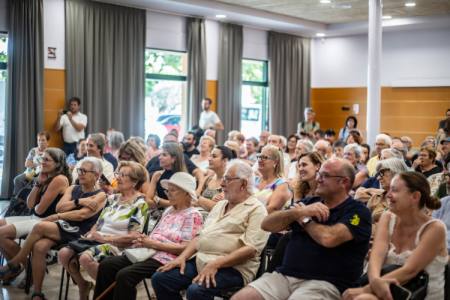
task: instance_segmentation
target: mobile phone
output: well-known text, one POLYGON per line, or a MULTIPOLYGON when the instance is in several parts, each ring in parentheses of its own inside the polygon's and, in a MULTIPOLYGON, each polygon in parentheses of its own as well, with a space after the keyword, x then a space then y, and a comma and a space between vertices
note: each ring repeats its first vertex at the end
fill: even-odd
POLYGON ((67 114, 68 111, 67 110, 63 110, 63 114, 67 114))
POLYGON ((103 173, 100 178, 104 181, 105 181, 105 182, 108 186, 111 185, 111 184, 105 176, 103 173))
POLYGON ((411 292, 408 290, 400 286, 395 284, 391 284, 390 287, 390 289, 393 299, 398 300, 409 300, 411 296, 411 292))

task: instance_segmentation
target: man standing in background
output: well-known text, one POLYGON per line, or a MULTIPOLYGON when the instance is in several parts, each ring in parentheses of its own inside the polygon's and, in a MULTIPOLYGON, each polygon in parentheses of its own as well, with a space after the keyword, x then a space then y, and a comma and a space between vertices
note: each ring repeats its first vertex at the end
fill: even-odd
POLYGON ((205 98, 202 102, 202 107, 203 111, 201 112, 199 122, 199 127, 206 131, 208 129, 216 131, 221 130, 223 130, 223 125, 220 120, 218 116, 215 112, 211 111, 211 108, 212 100, 208 98, 205 98))
POLYGON ((314 131, 320 128, 320 124, 319 123, 314 121, 315 113, 313 109, 308 107, 309 108, 305 108, 304 115, 305 113, 305 121, 298 123, 298 134, 300 134, 303 132, 307 134, 308 134, 310 140, 313 144, 315 143, 314 136, 314 131))
POLYGON ((81 102, 79 98, 75 97, 70 100, 69 108, 70 110, 65 113, 62 109, 58 111, 58 118, 55 124, 54 129, 57 133, 62 127, 63 133, 64 145, 62 149, 67 156, 72 153, 76 152, 76 147, 78 140, 85 138, 85 134, 84 130, 87 124, 87 116, 78 111, 81 106, 81 102))

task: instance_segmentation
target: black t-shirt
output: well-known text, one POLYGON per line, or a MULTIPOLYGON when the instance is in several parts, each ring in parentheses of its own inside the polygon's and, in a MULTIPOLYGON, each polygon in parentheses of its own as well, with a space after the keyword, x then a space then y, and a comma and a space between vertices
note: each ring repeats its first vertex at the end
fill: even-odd
POLYGON ((443 129, 445 126, 447 119, 443 120, 442 119, 439 123, 439 128, 437 129, 443 129))
POLYGON ((193 156, 191 155, 199 155, 200 153, 195 147, 194 150, 190 151, 185 150, 184 153, 186 155, 190 158, 193 156))
MULTIPOLYGON (((290 224, 292 231, 292 238, 286 249, 283 265, 275 270, 283 275, 308 280, 322 280, 330 283, 337 287, 341 294, 347 289, 354 287, 356 280, 362 275, 363 269, 364 259, 369 249, 369 242, 371 235, 371 214, 367 207, 361 202, 348 197, 345 201, 336 207, 330 210, 330 215, 327 221, 319 223, 316 217, 311 218, 316 222, 323 225, 330 226, 340 223, 344 224, 350 231, 353 235, 354 239, 344 243, 334 248, 327 248, 317 243, 303 228, 297 221, 290 224)), ((313 196, 297 201, 309 205, 318 202, 324 202, 324 200, 317 196, 313 196)))
POLYGON ((437 165, 437 161, 436 163, 436 166, 430 170, 425 172, 422 172, 421 170, 421 166, 419 165, 415 170, 415 171, 420 172, 427 178, 435 174, 440 173, 444 170, 442 168, 437 165))
MULTIPOLYGON (((147 169, 149 173, 150 181, 151 181, 153 174, 157 171, 163 170, 159 163, 159 155, 155 157, 154 157, 147 163, 146 168, 147 169)), ((189 173, 192 175, 193 171, 198 168, 197 167, 189 158, 187 155, 184 155, 185 163, 189 173)))

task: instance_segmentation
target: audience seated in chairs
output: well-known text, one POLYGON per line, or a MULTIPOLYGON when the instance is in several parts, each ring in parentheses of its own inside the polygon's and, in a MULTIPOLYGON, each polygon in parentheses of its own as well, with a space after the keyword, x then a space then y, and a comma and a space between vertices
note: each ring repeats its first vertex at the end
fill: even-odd
POLYGON ((428 178, 430 176, 439 173, 443 172, 442 168, 436 165, 436 150, 432 147, 428 147, 426 146, 421 148, 418 157, 419 158, 414 161, 413 167, 417 172, 421 172, 424 176, 428 178))
POLYGON ((147 145, 146 158, 147 162, 153 157, 160 155, 161 151, 160 147, 161 141, 158 135, 154 134, 149 134, 147 138, 146 147, 147 145))
POLYGON ((108 146, 109 144, 111 150, 109 153, 115 157, 117 159, 119 154, 119 150, 122 145, 124 142, 124 138, 123 133, 118 131, 113 131, 115 132, 110 133, 108 139, 108 146))
MULTIPOLYGON (((268 144, 279 148, 281 143, 281 139, 280 136, 276 135, 270 135, 268 140, 268 144)), ((283 167, 288 167, 290 163, 290 158, 288 154, 283 152, 284 163, 283 167)), ((259 176, 259 172, 258 170, 259 166, 258 163, 258 159, 255 164, 252 167, 252 168, 259 176)), ((261 148, 260 151, 261 154, 263 149, 263 148, 261 148)), ((284 169, 283 172, 285 171, 284 169)))
MULTIPOLYGON (((44 152, 40 160, 42 169, 32 190, 27 199, 27 206, 29 210, 33 209, 33 214, 29 216, 24 216, 6 217, 0 221, 0 251, 5 259, 8 261, 17 256, 21 248, 14 240, 20 238, 29 234, 35 225, 50 216, 56 214, 56 209, 57 205, 72 182, 72 176, 69 169, 64 152, 56 148, 47 148, 44 152)), ((20 272, 2 281, 4 285, 13 281, 22 270, 20 268, 20 272)), ((28 260, 26 255, 22 261, 17 261, 27 270, 28 268, 28 260)), ((25 287, 25 279, 17 286, 23 290, 25 287)))
POLYGON ((210 175, 212 175, 212 173, 209 169, 209 159, 212 151, 215 145, 215 141, 212 137, 208 136, 203 136, 200 140, 199 148, 200 154, 198 154, 192 155, 191 159, 194 164, 202 171, 205 176, 210 175))
POLYGON ((71 172, 75 169, 76 164, 81 160, 87 156, 86 141, 85 137, 82 139, 78 140, 76 147, 77 147, 77 151, 78 152, 69 154, 69 155, 66 160, 71 172))
POLYGON ((243 159, 243 161, 247 163, 251 166, 253 166, 257 160, 258 150, 259 141, 255 137, 251 137, 246 140, 247 153, 248 155, 246 159, 243 159))
MULTIPOLYGON (((84 236, 84 239, 99 242, 99 246, 94 246, 81 253, 76 253, 79 257, 80 264, 92 279, 96 280, 100 262, 107 258, 122 255, 124 249, 129 248, 142 232, 147 215, 148 206, 144 198, 140 195, 139 191, 142 185, 146 182, 148 173, 144 166, 135 162, 128 162, 124 161, 119 164, 118 170, 115 174, 117 181, 117 188, 120 195, 116 194, 107 198, 105 206, 97 222, 84 236)), ((75 252, 71 249, 66 247, 62 249, 58 252, 58 256, 61 263, 70 274, 75 281, 79 289, 80 300, 89 299, 90 290, 94 288, 94 284, 85 280, 78 270, 77 262, 74 256, 75 252)))
POLYGON ((323 156, 325 159, 329 145, 327 141, 323 140, 318 140, 315 144, 313 150, 313 151, 317 152, 323 156))
POLYGON ((269 234, 261 229, 261 223, 267 215, 267 211, 258 199, 253 195, 254 175, 249 165, 239 160, 233 160, 227 163, 227 170, 221 183, 224 190, 225 200, 218 202, 211 212, 197 236, 189 243, 184 251, 177 258, 160 269, 152 278, 152 286, 158 299, 182 299, 180 291, 187 289, 186 299, 212 299, 223 290, 227 288, 246 285, 254 279, 260 264, 259 257, 266 244, 269 234))
POLYGON ((41 167, 41 159, 44 155, 44 151, 48 148, 50 137, 49 132, 43 131, 38 133, 37 138, 38 147, 32 148, 29 153, 26 159, 25 164, 26 169, 25 172, 19 175, 14 178, 14 188, 13 195, 17 195, 29 182, 29 181, 33 181, 38 173, 38 168, 41 167))
POLYGON ((360 145, 362 148, 362 150, 360 162, 366 165, 370 157, 369 158, 370 150, 370 146, 367 144, 364 143, 360 145))
POLYGON ((449 174, 450 160, 450 152, 448 152, 444 157, 442 164, 443 164, 444 170, 442 173, 438 173, 430 176, 427 179, 430 184, 431 194, 435 196, 440 199, 450 195, 450 178, 449 174))
POLYGON ((31 252, 33 252, 32 265, 32 269, 34 281, 34 292, 32 296, 32 300, 45 299, 42 293, 42 284, 45 276, 46 264, 45 256, 51 247, 64 244, 76 239, 85 234, 89 231, 98 219, 105 203, 106 196, 99 187, 97 183, 103 168, 101 160, 93 157, 88 157, 81 161, 80 168, 77 168, 79 181, 79 185, 73 185, 68 188, 56 208, 57 213, 47 217, 33 227, 22 247, 21 251, 3 267, 0 270, 0 279, 3 280, 15 275, 20 272, 19 267, 20 263, 24 261, 31 252))
POLYGON ((444 272, 448 259, 445 224, 421 212, 425 206, 431 210, 435 210, 441 207, 440 200, 430 195, 430 189, 425 176, 417 172, 401 172, 393 178, 390 191, 386 194, 390 204, 390 211, 383 214, 379 222, 372 249, 368 269, 369 285, 360 288, 350 289, 343 294, 343 300, 362 299, 387 299, 390 295, 390 283, 403 285, 416 276, 420 271, 425 270, 429 275, 429 279, 426 298, 431 300, 444 299, 444 287, 445 281, 444 272), (382 267, 387 267, 395 264, 403 266, 383 276, 380 275, 382 267))
POLYGON ((376 150, 377 155, 371 158, 370 159, 366 164, 369 171, 369 176, 371 177, 375 175, 376 171, 376 163, 380 161, 381 159, 381 150, 389 148, 392 144, 392 140, 391 139, 388 135, 384 134, 380 134, 376 136, 375 150, 376 150))
POLYGON ((338 140, 333 143, 333 152, 334 154, 332 158, 343 158, 344 149, 347 144, 344 141, 338 140))
POLYGON ((224 146, 217 146, 212 152, 210 159, 209 157, 210 168, 214 173, 214 175, 206 177, 199 185, 196 192, 198 199, 198 203, 192 204, 195 206, 199 206, 199 210, 202 214, 202 216, 209 215, 205 212, 210 212, 218 202, 224 200, 223 190, 221 184, 223 176, 225 173, 227 163, 233 159, 236 159, 236 152, 224 146))
POLYGON ((400 141, 396 141, 398 142, 393 142, 392 146, 391 144, 391 149, 395 149, 399 151, 402 155, 404 161, 408 168, 410 168, 412 167, 412 163, 411 162, 407 157, 408 150, 407 145, 400 141))
POLYGON ((296 135, 290 135, 287 140, 287 145, 285 151, 289 156, 291 161, 292 162, 296 161, 297 158, 299 154, 297 156, 296 151, 297 142, 301 139, 296 135))
POLYGON ((343 157, 347 160, 354 166, 356 175, 355 180, 353 184, 351 195, 354 195, 354 191, 360 187, 363 182, 369 178, 369 172, 366 166, 359 162, 361 157, 362 147, 355 143, 351 144, 348 144, 344 149, 343 157))
MULTIPOLYGON (((184 154, 184 158, 185 166, 190 174, 196 178, 197 182, 201 182, 204 178, 203 172, 192 162, 188 156, 184 154)), ((153 176, 155 172, 163 170, 163 168, 160 164, 159 159, 160 155, 154 157, 147 163, 146 168, 149 172, 150 180, 151 181, 153 176)), ((174 143, 178 144, 177 136, 172 133, 168 133, 164 138, 164 144, 174 143)))
POLYGON ((267 216, 261 225, 262 229, 275 232, 292 228, 292 238, 286 249, 286 255, 282 266, 271 273, 266 273, 259 279, 251 283, 234 296, 232 300, 261 299, 341 299, 341 293, 353 286, 362 273, 365 255, 369 249, 371 222, 370 213, 364 204, 348 196, 355 178, 354 167, 348 161, 341 159, 331 159, 323 163, 320 170, 317 174, 318 187, 316 191, 317 196, 306 198, 297 202, 287 210, 273 213, 267 216))
POLYGON ((359 145, 361 144, 361 140, 362 140, 358 133, 354 131, 350 132, 350 133, 345 141, 348 144, 353 144, 355 143, 359 145))
POLYGON ((166 191, 171 206, 163 213, 161 220, 153 232, 148 236, 144 233, 133 240, 135 247, 144 247, 153 249, 157 251, 155 255, 144 261, 133 263, 125 256, 118 256, 104 261, 100 264, 98 273, 94 299, 98 297, 112 284, 116 282, 115 288, 107 294, 103 299, 136 299, 136 285, 146 278, 151 278, 158 268, 166 265, 175 259, 185 249, 187 245, 196 235, 203 223, 201 215, 191 204, 197 200, 195 193, 195 179, 187 173, 181 172, 175 174, 168 180, 163 180, 162 184, 166 191))
POLYGON ((309 140, 298 140, 295 149, 295 160, 291 162, 287 168, 285 168, 285 177, 288 183, 290 188, 293 189, 294 186, 296 181, 298 181, 298 160, 300 155, 306 153, 308 153, 312 151, 314 146, 313 145, 309 140))

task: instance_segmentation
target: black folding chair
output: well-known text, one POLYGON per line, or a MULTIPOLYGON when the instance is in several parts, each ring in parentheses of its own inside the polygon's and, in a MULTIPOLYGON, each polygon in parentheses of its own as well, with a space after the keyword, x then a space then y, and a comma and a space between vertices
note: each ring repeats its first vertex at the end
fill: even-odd
POLYGON ((445 268, 445 274, 444 272, 445 277, 444 294, 444 300, 450 300, 450 264, 448 263, 445 268))

